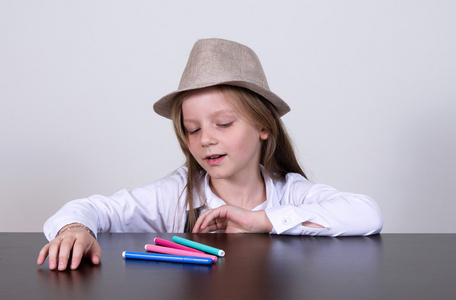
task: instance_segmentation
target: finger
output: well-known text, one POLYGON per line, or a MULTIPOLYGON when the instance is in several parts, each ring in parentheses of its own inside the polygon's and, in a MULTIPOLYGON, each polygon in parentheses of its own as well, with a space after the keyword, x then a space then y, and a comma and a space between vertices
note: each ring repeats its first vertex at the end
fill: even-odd
POLYGON ((216 219, 213 223, 207 224, 209 225, 205 228, 203 233, 207 233, 212 232, 219 230, 226 230, 227 221, 219 221, 216 219))
POLYGON ((226 217, 224 212, 226 209, 225 205, 221 207, 212 210, 207 213, 201 221, 202 221, 201 226, 202 229, 206 229, 209 225, 215 225, 215 230, 213 226, 212 231, 224 228, 223 223, 225 223, 226 217))
POLYGON ((43 264, 45 260, 48 255, 49 249, 49 243, 45 245, 40 251, 37 259, 37 263, 38 265, 42 265, 43 264))
POLYGON ((77 239, 73 246, 72 257, 70 267, 72 270, 77 269, 80 264, 81 261, 84 253, 84 246, 82 242, 78 240, 77 239))
POLYGON ((213 232, 219 230, 225 230, 227 227, 228 221, 227 219, 222 217, 223 218, 216 217, 212 220, 212 214, 209 214, 203 222, 204 224, 201 227, 199 232, 202 233, 206 233, 213 232), (208 222, 207 224, 204 223, 208 222))
POLYGON ((196 233, 206 233, 210 231, 210 230, 208 227, 210 222, 214 222, 210 217, 206 216, 205 216, 200 220, 200 224, 195 224, 196 233))
POLYGON ((60 245, 59 256, 58 270, 61 271, 65 270, 67 267, 70 255, 73 247, 74 241, 73 239, 67 240, 69 239, 64 239, 60 245))
POLYGON ((91 249, 92 249, 90 254, 91 260, 93 264, 98 265, 100 262, 102 255, 102 251, 100 246, 96 240, 93 244, 91 249))
POLYGON ((201 228, 200 229, 200 225, 201 221, 197 221, 200 219, 198 219, 194 226, 192 230, 192 233, 199 233, 201 228))
POLYGON ((206 217, 212 210, 208 210, 204 212, 198 217, 198 218, 196 222, 192 231, 194 233, 202 233, 201 230, 203 230, 202 224, 206 217))
POLYGON ((52 270, 56 269, 57 265, 58 256, 60 247, 61 239, 55 239, 49 243, 48 251, 49 265, 49 269, 52 270))
POLYGON ((212 231, 215 231, 216 229, 216 227, 215 222, 213 222, 209 224, 208 225, 203 227, 203 226, 200 227, 198 233, 208 233, 212 231))
POLYGON ((203 229, 199 229, 201 230, 197 233, 211 233, 209 232, 214 231, 212 230, 208 227, 207 227, 203 229))

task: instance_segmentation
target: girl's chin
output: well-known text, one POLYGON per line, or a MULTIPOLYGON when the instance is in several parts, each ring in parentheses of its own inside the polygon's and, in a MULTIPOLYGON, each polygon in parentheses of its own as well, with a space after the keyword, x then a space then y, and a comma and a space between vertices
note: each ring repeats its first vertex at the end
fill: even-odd
POLYGON ((225 179, 229 177, 228 174, 220 172, 217 172, 213 170, 206 170, 211 179, 216 180, 220 180, 225 179))

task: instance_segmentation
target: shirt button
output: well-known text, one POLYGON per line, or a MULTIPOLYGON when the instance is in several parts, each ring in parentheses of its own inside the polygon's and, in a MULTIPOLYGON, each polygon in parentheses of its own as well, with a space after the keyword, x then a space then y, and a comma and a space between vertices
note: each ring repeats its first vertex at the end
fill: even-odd
POLYGON ((282 219, 282 223, 283 225, 287 225, 290 221, 291 220, 287 217, 286 217, 282 219))

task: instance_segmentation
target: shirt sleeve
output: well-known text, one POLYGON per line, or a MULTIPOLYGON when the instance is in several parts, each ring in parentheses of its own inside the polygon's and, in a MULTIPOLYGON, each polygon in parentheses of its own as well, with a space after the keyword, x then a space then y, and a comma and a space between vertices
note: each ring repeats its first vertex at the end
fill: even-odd
POLYGON ((321 184, 311 184, 308 182, 295 182, 285 191, 281 201, 281 205, 266 209, 266 213, 273 225, 273 234, 340 236, 363 236, 375 234, 380 232, 383 225, 381 212, 377 204, 370 198, 364 195, 340 192, 329 186, 321 184), (304 222, 311 222, 322 226, 325 228, 312 228, 301 225, 304 222))
POLYGON ((44 234, 49 241, 53 239, 62 227, 71 223, 81 223, 90 228, 95 235, 99 232, 161 232, 182 231, 181 227, 183 227, 182 216, 178 217, 184 208, 185 197, 186 171, 181 168, 176 173, 145 186, 128 191, 124 189, 109 197, 98 195, 71 201, 66 204, 55 214, 46 221, 43 228, 44 234))

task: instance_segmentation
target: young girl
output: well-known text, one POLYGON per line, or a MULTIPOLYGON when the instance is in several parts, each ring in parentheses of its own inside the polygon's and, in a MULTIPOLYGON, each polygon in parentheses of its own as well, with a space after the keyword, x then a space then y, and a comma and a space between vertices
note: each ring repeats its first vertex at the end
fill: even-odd
POLYGON ((367 196, 340 192, 329 186, 308 181, 297 161, 289 138, 280 118, 290 110, 289 106, 269 89, 262 67, 255 53, 244 45, 222 39, 204 39, 194 45, 177 91, 167 95, 154 104, 154 110, 162 116, 172 119, 175 131, 187 163, 167 177, 131 191, 122 190, 110 197, 94 196, 69 202, 44 224, 44 233, 50 242, 40 250, 37 263, 41 265, 49 255, 49 269, 65 270, 72 252, 70 269, 77 268, 83 256, 89 257, 94 264, 98 264, 101 258, 101 249, 96 240, 96 232, 185 232, 202 233, 221 231, 229 233, 248 232, 299 235, 367 235, 379 233, 382 227, 381 213, 376 203, 367 196))

